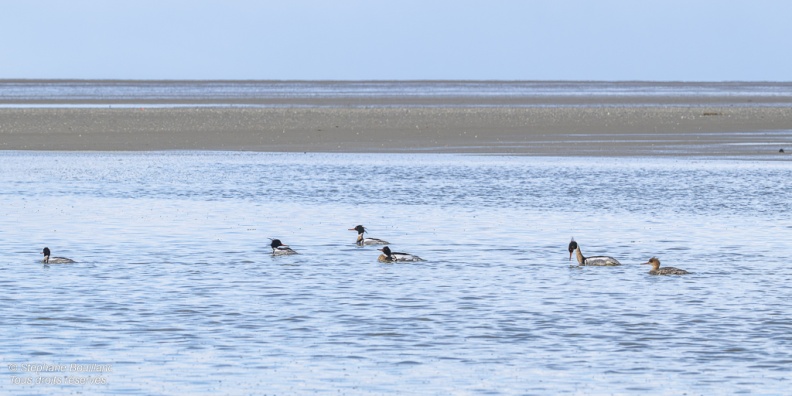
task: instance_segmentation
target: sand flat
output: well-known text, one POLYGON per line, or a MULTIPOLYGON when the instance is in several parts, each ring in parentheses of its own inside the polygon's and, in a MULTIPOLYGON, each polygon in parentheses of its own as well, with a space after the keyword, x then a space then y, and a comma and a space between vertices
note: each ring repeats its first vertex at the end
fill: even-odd
POLYGON ((655 155, 777 155, 781 147, 792 153, 792 106, 737 106, 638 106, 600 105, 594 99, 590 106, 452 107, 363 107, 347 105, 310 107, 171 107, 101 108, 0 108, 0 150, 77 150, 100 151, 125 150, 233 150, 285 152, 436 152, 541 155, 591 155, 614 156, 655 155))

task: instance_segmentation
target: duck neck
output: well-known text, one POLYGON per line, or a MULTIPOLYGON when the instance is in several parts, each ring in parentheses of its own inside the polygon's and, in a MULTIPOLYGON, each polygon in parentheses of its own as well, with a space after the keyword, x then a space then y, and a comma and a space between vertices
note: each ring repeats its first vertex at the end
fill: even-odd
POLYGON ((576 256, 579 263, 579 264, 583 264, 585 261, 585 257, 583 256, 581 251, 579 247, 576 250, 576 256))

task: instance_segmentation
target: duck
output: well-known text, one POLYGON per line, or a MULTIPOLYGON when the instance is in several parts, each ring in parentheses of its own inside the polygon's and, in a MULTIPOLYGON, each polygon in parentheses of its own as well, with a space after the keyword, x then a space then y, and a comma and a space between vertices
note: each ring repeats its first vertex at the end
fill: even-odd
POLYGON ((569 243, 571 248, 573 242, 575 244, 576 256, 580 266, 617 266, 622 264, 619 261, 612 257, 608 256, 600 256, 584 257, 578 244, 574 241, 569 243))
POLYGON ((574 237, 572 237, 570 242, 568 246, 569 255, 569 259, 571 262, 571 259, 572 255, 577 248, 578 246, 577 242, 574 239, 574 237))
POLYGON ((392 252, 388 246, 386 246, 378 250, 384 253, 378 257, 378 262, 412 261, 415 262, 418 261, 425 261, 417 256, 408 253, 396 252, 392 252))
POLYGON ((650 275, 679 275, 690 274, 689 272, 684 270, 673 267, 666 267, 660 268, 660 260, 656 257, 652 257, 647 262, 642 264, 648 265, 652 265, 653 268, 649 272, 650 275))
POLYGON ((358 233, 356 243, 358 246, 371 245, 387 245, 390 243, 382 239, 374 238, 364 238, 364 232, 368 231, 361 225, 357 225, 356 227, 348 229, 351 231, 357 231, 358 233))
POLYGON ((272 254, 275 255, 284 255, 299 254, 295 250, 291 249, 288 245, 284 245, 279 239, 274 239, 270 238, 271 240, 271 247, 273 251, 272 254))
POLYGON ((45 258, 41 261, 45 264, 64 264, 75 263, 75 261, 71 259, 63 257, 51 257, 51 252, 49 248, 45 247, 42 252, 45 258))

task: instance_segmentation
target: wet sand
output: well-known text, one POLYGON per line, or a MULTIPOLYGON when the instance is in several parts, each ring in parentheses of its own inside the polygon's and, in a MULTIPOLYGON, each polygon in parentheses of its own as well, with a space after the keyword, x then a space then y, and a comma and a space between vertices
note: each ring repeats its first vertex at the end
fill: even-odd
POLYGON ((701 102, 696 106, 627 106, 599 103, 594 98, 585 105, 564 106, 476 107, 456 106, 392 107, 328 106, 280 108, 266 107, 95 108, 0 108, 0 150, 76 150, 99 151, 126 150, 232 150, 282 152, 406 152, 507 154, 568 156, 630 156, 653 155, 694 156, 732 156, 761 155, 784 158, 779 149, 792 153, 792 107, 787 105, 747 106, 710 99, 711 106, 701 102))

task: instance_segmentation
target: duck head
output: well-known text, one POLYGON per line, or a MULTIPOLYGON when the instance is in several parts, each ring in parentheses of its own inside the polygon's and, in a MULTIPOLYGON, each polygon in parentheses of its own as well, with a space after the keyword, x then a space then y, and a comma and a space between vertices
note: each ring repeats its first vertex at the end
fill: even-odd
POLYGON ((646 265, 652 265, 653 269, 655 270, 659 269, 660 265, 660 260, 656 257, 652 257, 646 262, 641 264, 646 265))
POLYGON ((361 235, 366 231, 364 226, 360 225, 355 226, 357 227, 351 228, 348 230, 355 231, 356 231, 361 235))
POLYGON ((576 241, 572 238, 568 246, 569 255, 569 259, 571 262, 572 253, 573 255, 574 251, 578 248, 578 245, 576 241))
POLYGON ((381 251, 384 255, 385 254, 390 260, 392 252, 388 246, 386 246, 377 250, 381 251))
POLYGON ((288 247, 287 245, 282 244, 282 242, 278 239, 271 239, 271 245, 270 245, 272 249, 276 249, 281 246, 288 247))

